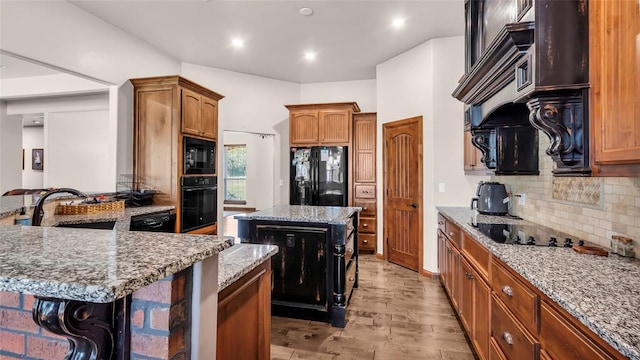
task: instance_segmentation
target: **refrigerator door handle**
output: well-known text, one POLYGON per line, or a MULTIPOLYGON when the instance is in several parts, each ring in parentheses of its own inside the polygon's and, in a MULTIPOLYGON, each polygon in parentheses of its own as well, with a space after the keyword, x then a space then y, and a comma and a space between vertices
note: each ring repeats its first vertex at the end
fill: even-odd
POLYGON ((318 157, 318 153, 317 149, 312 149, 312 161, 311 165, 312 171, 312 200, 310 205, 318 205, 318 168, 319 164, 318 157))

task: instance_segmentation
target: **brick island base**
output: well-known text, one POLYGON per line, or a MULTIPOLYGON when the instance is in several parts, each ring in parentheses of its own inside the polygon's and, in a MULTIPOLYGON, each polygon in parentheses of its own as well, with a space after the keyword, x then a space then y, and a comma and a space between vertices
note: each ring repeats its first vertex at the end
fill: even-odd
MULTIPOLYGON (((192 267, 167 277, 137 291, 132 294, 131 315, 131 334, 130 359, 157 359, 186 360, 191 357, 191 311, 192 267)), ((64 358, 69 348, 67 339, 49 332, 37 325, 32 318, 34 296, 8 292, 0 292, 0 360, 19 359, 59 360, 64 358)))

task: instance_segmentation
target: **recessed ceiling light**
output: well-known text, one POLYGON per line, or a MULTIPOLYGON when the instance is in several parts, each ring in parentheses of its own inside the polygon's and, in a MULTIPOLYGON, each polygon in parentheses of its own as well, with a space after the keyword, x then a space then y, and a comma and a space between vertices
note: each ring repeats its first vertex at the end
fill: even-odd
POLYGON ((244 40, 239 38, 233 38, 231 44, 236 48, 242 48, 244 45, 244 40))
POLYGON ((41 124, 41 121, 39 120, 33 120, 33 124, 41 124))
POLYGON ((405 19, 403 18, 394 18, 392 22, 392 26, 396 28, 400 28, 404 26, 405 24, 405 19))
POLYGON ((306 7, 304 7, 299 10, 299 13, 304 16, 311 16, 313 13, 313 9, 306 7))
POLYGON ((309 61, 312 61, 316 59, 316 53, 314 52, 309 51, 305 53, 305 59, 309 61))

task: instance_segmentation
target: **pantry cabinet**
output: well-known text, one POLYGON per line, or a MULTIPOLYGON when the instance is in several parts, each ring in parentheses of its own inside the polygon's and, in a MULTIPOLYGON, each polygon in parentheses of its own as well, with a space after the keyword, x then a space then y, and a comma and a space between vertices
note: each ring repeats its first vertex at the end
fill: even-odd
POLYGON ((377 228, 377 196, 375 188, 376 178, 376 113, 358 113, 353 115, 353 148, 354 200, 353 205, 362 208, 360 215, 360 225, 358 231, 359 246, 358 251, 375 252, 376 248, 377 228))
POLYGON ((629 0, 589 0, 589 30, 590 104, 590 121, 593 174, 601 176, 640 176, 640 41, 640 2, 629 0))
POLYGON ((307 104, 291 105, 284 105, 290 112, 289 120, 290 132, 290 146, 315 146, 319 145, 338 146, 346 146, 351 144, 352 115, 360 111, 356 102, 349 102, 347 103, 307 104))

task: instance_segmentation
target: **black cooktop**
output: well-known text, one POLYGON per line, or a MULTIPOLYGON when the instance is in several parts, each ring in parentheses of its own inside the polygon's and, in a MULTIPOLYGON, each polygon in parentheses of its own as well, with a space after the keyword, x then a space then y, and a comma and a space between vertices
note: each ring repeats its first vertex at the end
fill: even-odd
POLYGON ((527 225, 505 224, 484 223, 470 224, 494 241, 499 243, 519 245, 530 245, 556 247, 571 247, 574 245, 589 245, 587 242, 562 232, 540 225, 527 225))

